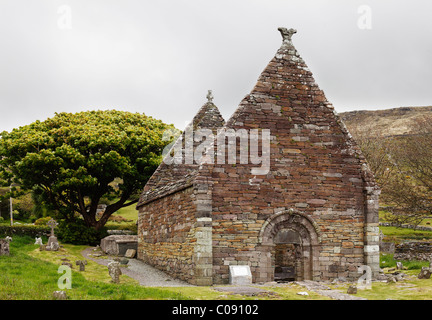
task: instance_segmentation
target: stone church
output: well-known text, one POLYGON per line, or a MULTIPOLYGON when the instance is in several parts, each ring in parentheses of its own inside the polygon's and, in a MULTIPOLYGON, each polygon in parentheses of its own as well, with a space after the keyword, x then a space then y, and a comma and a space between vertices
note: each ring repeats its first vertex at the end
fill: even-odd
MULTIPOLYGON (((358 270, 360 266, 369 266, 373 277, 379 273, 379 258, 378 199, 380 191, 364 158, 341 120, 316 83, 311 72, 293 45, 291 38, 296 31, 292 29, 279 28, 283 38, 282 45, 259 77, 255 87, 245 97, 229 120, 225 122, 214 103, 211 94, 175 144, 182 148, 179 161, 163 161, 146 185, 138 203, 138 258, 178 278, 196 285, 225 284, 229 282, 229 265, 249 265, 254 283, 296 280, 329 280, 340 277, 356 281, 361 275, 358 270), (200 161, 187 161, 186 145, 195 150, 200 147, 194 138, 191 143, 186 137, 188 131, 207 131, 207 137, 218 137, 207 144, 200 161), (222 133, 228 131, 236 133, 245 132, 248 144, 242 145, 240 133, 227 146, 225 138, 219 139, 222 133), (258 150, 256 159, 262 159, 260 164, 251 156, 242 159, 241 150, 251 153, 258 150), (256 147, 252 138, 256 132, 262 133, 256 147), (209 149, 217 144, 219 148, 214 152, 209 149), (234 154, 235 162, 225 159, 234 154), (234 146, 234 153, 224 152, 234 146)), ((173 151, 166 156, 172 157, 173 151)))

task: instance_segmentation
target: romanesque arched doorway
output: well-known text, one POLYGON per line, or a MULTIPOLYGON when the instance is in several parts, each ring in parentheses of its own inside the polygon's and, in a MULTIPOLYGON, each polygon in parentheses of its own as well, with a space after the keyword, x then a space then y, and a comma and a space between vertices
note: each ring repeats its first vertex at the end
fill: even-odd
POLYGON ((259 239, 260 243, 259 249, 262 253, 260 267, 257 273, 257 282, 278 281, 303 280, 315 280, 314 273, 318 273, 318 266, 319 244, 320 240, 318 227, 311 218, 299 212, 292 210, 285 210, 273 215, 266 220, 261 230, 259 239))

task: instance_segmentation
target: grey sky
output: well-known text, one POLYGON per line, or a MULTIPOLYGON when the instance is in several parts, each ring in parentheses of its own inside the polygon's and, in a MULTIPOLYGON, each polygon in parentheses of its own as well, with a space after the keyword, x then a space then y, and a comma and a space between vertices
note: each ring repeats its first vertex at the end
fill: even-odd
POLYGON ((313 73, 316 80, 338 112, 362 109, 380 109, 403 106, 419 106, 432 105, 432 2, 425 0, 404 1, 388 0, 341 1, 223 0, 158 1, 118 0, 0 0, 0 132, 53 116, 55 112, 74 112, 99 109, 113 109, 145 113, 182 129, 205 102, 208 88, 213 90, 214 101, 226 119, 234 112, 242 98, 252 89, 259 75, 281 45, 281 37, 277 29, 281 26, 298 29, 292 41, 313 73), (358 24, 365 15, 357 10, 364 4, 371 10, 371 29, 361 29, 358 24))

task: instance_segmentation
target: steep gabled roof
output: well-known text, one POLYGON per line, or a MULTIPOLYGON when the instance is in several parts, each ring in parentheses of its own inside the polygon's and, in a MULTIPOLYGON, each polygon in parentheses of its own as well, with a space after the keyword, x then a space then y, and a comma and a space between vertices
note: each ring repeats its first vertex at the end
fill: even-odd
POLYGON ((368 192, 378 189, 377 185, 364 157, 342 120, 315 81, 312 73, 294 46, 291 39, 297 31, 293 29, 279 28, 283 41, 281 46, 259 77, 255 86, 249 94, 240 102, 239 106, 232 116, 226 122, 225 128, 256 128, 261 125, 264 129, 271 121, 267 115, 273 113, 279 114, 278 123, 276 127, 278 131, 285 131, 292 126, 291 121, 314 127, 310 123, 319 123, 322 119, 316 115, 325 110, 327 120, 337 123, 344 138, 346 149, 342 151, 356 156, 362 167, 362 175, 368 192))
MULTIPOLYGON (((168 164, 163 160, 145 186, 143 192, 137 205, 137 208, 149 202, 165 196, 174 192, 179 191, 192 185, 195 177, 198 174, 199 164, 194 163, 190 164, 185 163, 184 157, 182 163, 178 164, 174 163, 168 164)), ((209 101, 202 106, 186 129, 178 139, 175 144, 181 143, 184 145, 186 131, 192 129, 195 131, 198 129, 210 129, 214 131, 223 126, 225 122, 218 109, 212 101, 212 98, 209 91, 208 97, 209 101)), ((194 148, 198 143, 200 142, 194 142, 194 148)))

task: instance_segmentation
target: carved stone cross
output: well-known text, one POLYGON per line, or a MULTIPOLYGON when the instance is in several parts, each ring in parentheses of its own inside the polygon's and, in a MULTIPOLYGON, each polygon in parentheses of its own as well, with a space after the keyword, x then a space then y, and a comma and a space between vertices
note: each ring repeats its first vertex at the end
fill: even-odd
POLYGON ((81 271, 85 271, 85 265, 87 265, 87 260, 78 260, 77 262, 76 260, 76 265, 78 265, 80 269, 78 270, 81 271))
POLYGON ((278 29, 280 32, 283 38, 283 42, 291 42, 292 35, 298 32, 297 31, 297 30, 291 28, 289 29, 283 27, 279 27, 278 29))
POLYGON ((54 219, 50 219, 47 223, 48 226, 51 227, 51 236, 54 236, 54 229, 58 224, 54 219))

